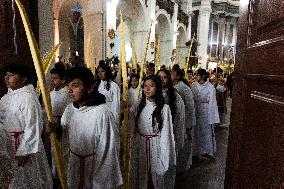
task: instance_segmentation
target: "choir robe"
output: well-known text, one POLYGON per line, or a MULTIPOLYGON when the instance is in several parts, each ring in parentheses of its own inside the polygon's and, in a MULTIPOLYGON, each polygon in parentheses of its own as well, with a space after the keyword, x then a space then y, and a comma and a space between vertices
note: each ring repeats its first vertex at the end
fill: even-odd
POLYGON ((110 87, 108 91, 106 88, 107 81, 101 81, 100 84, 98 88, 98 92, 104 95, 106 99, 106 102, 114 117, 117 125, 119 126, 120 120, 120 113, 121 109, 120 98, 120 89, 118 85, 114 82, 110 80, 110 87))
POLYGON ((7 94, 2 97, 0 101, 0 112, 1 116, 0 120, 3 124, 5 130, 8 131, 14 144, 15 144, 16 156, 28 156, 28 162, 23 166, 17 167, 14 179, 10 184, 10 188, 15 189, 48 189, 52 188, 52 182, 50 170, 46 156, 41 136, 43 128, 42 111, 38 98, 37 92, 32 85, 28 85, 16 90, 9 90, 7 94))
POLYGON ((204 84, 200 84, 196 82, 192 85, 192 89, 194 97, 196 109, 196 113, 197 121, 196 127, 194 127, 193 146, 193 155, 198 156, 202 154, 214 155, 216 152, 216 145, 214 129, 214 124, 220 123, 217 104, 216 97, 216 91, 213 85, 207 80, 204 84))
POLYGON ((65 110, 61 120, 61 124, 64 130, 68 131, 69 141, 69 148, 70 146, 67 174, 67 179, 68 187, 74 189, 80 188, 83 189, 109 189, 116 188, 123 183, 119 163, 119 155, 118 151, 119 141, 119 133, 113 117, 107 105, 105 103, 97 106, 84 106, 76 109, 73 104, 69 104, 65 110))
POLYGON ((2 126, 0 122, 0 163, 0 188, 4 186, 8 186, 12 179, 13 179, 16 169, 16 164, 14 147, 11 139, 9 133, 7 133, 3 128, 3 124, 2 126))
MULTIPOLYGON (((68 95, 68 92, 67 87, 65 87, 58 90, 53 89, 50 93, 52 109, 52 113, 54 117, 61 118, 65 109, 70 102, 68 95)), ((59 140, 59 143, 63 153, 64 161, 65 167, 67 163, 68 153, 69 151, 68 142, 67 138, 66 133, 61 133, 63 134, 60 138, 63 140, 59 140)), ((55 155, 53 152, 52 157, 52 176, 58 178, 58 176, 56 172, 55 159, 55 155)))
MULTIPOLYGON (((146 100, 146 105, 143 109, 138 120, 138 124, 139 134, 137 129, 134 131, 131 160, 131 170, 130 189, 147 189, 147 185, 149 172, 151 172, 151 176, 153 183, 155 189, 167 188, 165 180, 165 175, 168 170, 176 165, 176 156, 175 145, 171 112, 169 107, 166 103, 162 110, 163 126, 162 130, 157 133, 153 133, 152 120, 152 113, 156 107, 154 103, 146 100)), ((154 129, 157 130, 157 123, 154 129)))
MULTIPOLYGON (((185 106, 185 128, 187 129, 191 129, 196 125, 196 121, 195 108, 193 96, 191 89, 181 81, 179 81, 174 87, 176 88, 177 92, 182 98, 184 102, 185 106)), ((180 166, 178 166, 178 173, 180 169, 181 171, 181 166, 186 170, 189 169, 192 164, 192 142, 189 137, 186 142, 185 140, 185 150, 184 148, 179 157, 183 159, 178 160, 180 166)), ((191 132, 191 138, 193 134, 193 129, 191 132)))
MULTIPOLYGON (((182 99, 178 93, 175 93, 176 97, 174 104, 175 104, 175 112, 176 110, 175 116, 173 122, 173 129, 175 140, 176 155, 178 155, 178 152, 184 147, 185 133, 185 126, 184 128, 185 122, 185 107, 184 103, 182 99)), ((174 166, 175 167, 170 167, 166 174, 165 179, 166 184, 166 188, 173 188, 175 187, 176 167, 174 166)), ((167 104, 169 105, 168 89, 163 89, 163 95, 167 104)))

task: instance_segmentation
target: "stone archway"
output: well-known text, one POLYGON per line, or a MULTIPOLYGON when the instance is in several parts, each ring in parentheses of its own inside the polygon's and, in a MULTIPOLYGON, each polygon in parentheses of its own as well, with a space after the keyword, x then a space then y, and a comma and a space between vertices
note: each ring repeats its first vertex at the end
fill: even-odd
POLYGON ((160 63, 161 65, 165 65, 167 66, 171 64, 171 60, 173 43, 173 36, 170 27, 170 23, 166 15, 164 14, 159 14, 157 18, 157 22, 155 34, 156 34, 156 37, 159 37, 160 41, 160 63))
POLYGON ((183 66, 185 62, 185 58, 187 57, 187 53, 188 53, 187 47, 185 43, 186 43, 186 31, 184 27, 183 26, 179 26, 178 28, 177 35, 177 41, 176 45, 177 44, 176 48, 177 50, 177 54, 176 63, 177 63, 183 66))
MULTIPOLYGON (((141 0, 125 0, 118 3, 116 14, 117 12, 117 31, 119 26, 120 18, 120 11, 122 12, 123 18, 127 26, 128 30, 127 34, 126 45, 129 51, 130 44, 132 39, 136 46, 137 50, 138 61, 141 62, 143 57, 144 49, 145 44, 150 24, 147 23, 145 16, 145 11, 146 11, 144 3, 141 2, 141 0)), ((116 40, 115 46, 119 45, 118 40, 116 40)), ((127 53, 130 54, 132 53, 127 53)))

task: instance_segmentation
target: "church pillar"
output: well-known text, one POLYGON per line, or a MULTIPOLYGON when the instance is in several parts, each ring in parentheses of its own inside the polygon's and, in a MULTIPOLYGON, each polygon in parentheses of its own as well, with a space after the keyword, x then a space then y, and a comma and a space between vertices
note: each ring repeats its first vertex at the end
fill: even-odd
POLYGON ((230 48, 231 42, 232 44, 231 31, 231 18, 227 17, 226 20, 226 24, 225 39, 224 54, 224 58, 226 58, 228 60, 230 56, 230 53, 228 52, 230 48))
MULTIPOLYGON (((155 57, 155 52, 154 54, 155 49, 155 45, 151 45, 151 44, 155 44, 156 40, 155 34, 156 22, 155 15, 156 17, 156 0, 151 0, 149 3, 150 5, 147 10, 148 12, 148 14, 146 14, 146 19, 148 20, 149 26, 146 26, 149 28, 152 22, 152 24, 150 38, 150 40, 148 50, 147 57, 147 61, 151 62, 153 61, 155 57), (147 15, 151 15, 148 17, 147 19, 147 15)), ((145 47, 145 44, 144 45, 145 47)))
POLYGON ((217 59, 223 58, 223 38, 225 26, 225 19, 224 15, 220 15, 219 17, 218 32, 218 41, 217 54, 216 58, 217 56, 217 59))
POLYGON ((197 51, 199 56, 201 56, 201 60, 199 60, 198 67, 204 68, 205 69, 207 65, 207 53, 208 42, 209 28, 209 24, 211 9, 210 1, 202 1, 201 6, 199 11, 198 28, 198 33, 197 35, 199 44, 197 51))
POLYGON ((172 34, 170 39, 172 39, 171 49, 172 51, 172 55, 171 53, 172 59, 172 63, 175 64, 176 62, 177 48, 176 50, 177 46, 177 42, 178 28, 177 29, 178 23, 178 19, 177 21, 178 13, 178 5, 179 4, 175 3, 174 8, 174 15, 173 13, 171 28, 172 34))
POLYGON ((111 39, 108 35, 109 31, 112 30, 116 30, 117 27, 116 24, 117 19, 120 19, 120 15, 116 15, 117 1, 112 1, 108 0, 106 4, 106 56, 109 58, 113 57, 114 53, 115 55, 115 51, 114 47, 111 47, 112 42, 114 45, 114 39, 111 39))

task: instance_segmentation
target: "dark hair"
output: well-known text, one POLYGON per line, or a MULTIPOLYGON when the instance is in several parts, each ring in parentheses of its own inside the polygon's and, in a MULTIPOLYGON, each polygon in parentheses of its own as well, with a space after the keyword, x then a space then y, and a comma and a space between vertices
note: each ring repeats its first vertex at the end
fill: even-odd
POLYGON ((65 79, 66 83, 70 83, 72 80, 76 79, 80 79, 83 83, 85 87, 92 87, 94 84, 94 76, 90 69, 89 69, 85 67, 82 66, 78 67, 74 67, 66 71, 65 79))
POLYGON ((128 88, 131 88, 131 83, 133 78, 137 78, 139 81, 139 75, 137 74, 131 74, 130 77, 128 85, 128 88))
POLYGON ((182 70, 178 64, 174 64, 176 65, 173 65, 172 69, 175 73, 176 71, 176 73, 179 77, 179 81, 181 81, 188 86, 189 86, 189 85, 188 81, 184 78, 185 74, 183 68, 182 70))
POLYGON ((16 63, 12 63, 5 66, 4 69, 5 73, 9 72, 20 75, 22 77, 26 77, 28 81, 29 80, 30 80, 31 75, 31 71, 29 67, 26 65, 20 63, 14 62, 16 63))
POLYGON ((151 68, 155 69, 155 64, 153 63, 149 63, 147 66, 147 68, 151 68))
POLYGON ((54 68, 52 69, 51 69, 50 73, 53 74, 58 74, 60 78, 60 79, 64 79, 65 75, 65 68, 64 63, 62 66, 62 63, 56 63, 54 68))
POLYGON ((189 73, 193 74, 193 70, 187 70, 187 73, 189 73))
MULTIPOLYGON (((106 88, 108 92, 110 88, 110 83, 112 79, 113 75, 112 77, 112 73, 110 67, 106 64, 101 61, 100 62, 100 63, 97 69, 96 70, 96 75, 98 75, 98 69, 101 68, 105 71, 106 81, 107 81, 106 88)), ((101 81, 98 77, 95 85, 95 89, 97 90, 101 82, 101 81)))
MULTIPOLYGON (((145 78, 143 84, 143 89, 145 84, 145 83, 147 80, 151 80, 155 83, 156 87, 155 101, 156 107, 152 115, 152 123, 153 131, 154 133, 159 132, 161 131, 163 127, 163 123, 162 110, 164 106, 165 102, 162 92, 162 83, 160 79, 161 78, 156 75, 152 75, 145 78), (156 122, 158 124, 158 128, 159 129, 155 130, 155 126, 156 122)), ((143 109, 146 105, 146 97, 143 91, 141 101, 138 106, 137 110, 137 114, 135 120, 135 126, 138 131, 138 121, 141 113, 143 109)))
POLYGON ((210 77, 209 76, 208 72, 204 69, 199 69, 196 71, 198 75, 200 75, 203 80, 206 81, 208 81, 206 80, 210 77))
POLYGON ((165 69, 161 70, 159 70, 157 74, 159 75, 160 72, 164 72, 167 76, 168 80, 168 84, 167 86, 168 90, 167 93, 169 101, 169 105, 171 110, 171 112, 173 119, 174 119, 176 112, 176 104, 175 106, 176 98, 176 94, 175 89, 173 85, 172 79, 171 78, 171 74, 169 70, 165 69))

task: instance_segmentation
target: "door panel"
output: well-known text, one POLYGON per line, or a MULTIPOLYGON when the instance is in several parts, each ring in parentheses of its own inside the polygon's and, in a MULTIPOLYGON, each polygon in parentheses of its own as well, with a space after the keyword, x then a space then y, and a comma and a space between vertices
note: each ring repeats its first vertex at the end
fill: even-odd
POLYGON ((231 124, 228 148, 227 164, 226 171, 225 188, 280 188, 284 181, 284 14, 283 10, 284 6, 284 1, 280 0, 251 0, 246 2, 241 0, 238 34, 237 55, 237 63, 234 78, 234 85, 231 124))

